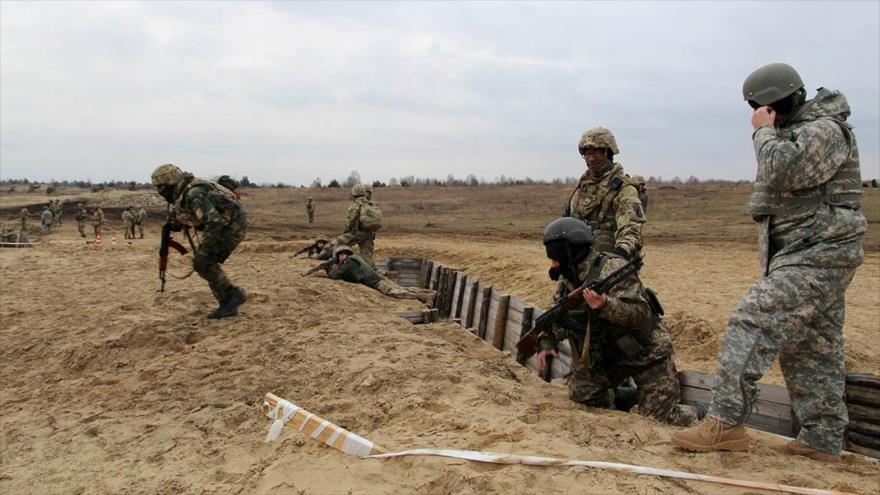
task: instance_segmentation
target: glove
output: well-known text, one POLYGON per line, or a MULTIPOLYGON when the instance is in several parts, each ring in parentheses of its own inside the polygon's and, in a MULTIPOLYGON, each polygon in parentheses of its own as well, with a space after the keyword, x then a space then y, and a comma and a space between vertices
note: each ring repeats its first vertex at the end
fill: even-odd
POLYGON ((560 278, 561 274, 561 269, 557 267, 552 267, 548 270, 548 274, 551 280, 556 281, 560 278))

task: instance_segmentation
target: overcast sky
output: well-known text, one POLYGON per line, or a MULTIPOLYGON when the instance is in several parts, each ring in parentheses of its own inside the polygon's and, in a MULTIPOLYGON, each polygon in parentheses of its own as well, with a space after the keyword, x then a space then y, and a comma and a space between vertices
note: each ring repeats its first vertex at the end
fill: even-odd
POLYGON ((753 69, 770 62, 787 62, 799 70, 812 97, 819 86, 840 89, 848 98, 861 150, 863 177, 877 177, 880 135, 880 2, 733 2, 443 3, 65 2, 0 2, 0 178, 146 180, 157 165, 172 162, 205 177, 225 173, 259 182, 311 183, 315 177, 344 179, 354 169, 366 180, 395 177, 498 176, 545 178, 580 175, 585 167, 576 150, 581 133, 592 126, 606 126, 615 132, 622 153, 617 158, 631 172, 648 176, 753 179, 755 166, 751 142, 750 110, 741 97, 742 81, 753 69))

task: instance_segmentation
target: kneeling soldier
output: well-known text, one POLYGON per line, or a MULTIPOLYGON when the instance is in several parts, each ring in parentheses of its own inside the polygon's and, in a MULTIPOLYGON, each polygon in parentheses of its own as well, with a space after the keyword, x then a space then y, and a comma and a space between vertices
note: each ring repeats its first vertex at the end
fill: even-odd
MULTIPOLYGON (((611 408, 614 401, 614 389, 631 377, 638 386, 638 413, 672 425, 687 426, 697 422, 698 413, 694 408, 680 404, 680 387, 674 362, 672 340, 660 321, 661 308, 654 295, 642 285, 634 273, 610 289, 606 295, 587 289, 583 290, 583 299, 576 308, 568 310, 557 327, 539 336, 537 360, 538 371, 542 372, 548 357, 555 357, 558 340, 567 338, 573 353, 569 392, 572 400, 591 407, 611 408)), ((627 263, 627 259, 617 254, 592 251, 593 238, 591 230, 582 220, 569 217, 552 221, 545 230, 544 243, 548 258, 552 260, 550 278, 560 281, 557 300, 587 282, 601 280, 627 263)))

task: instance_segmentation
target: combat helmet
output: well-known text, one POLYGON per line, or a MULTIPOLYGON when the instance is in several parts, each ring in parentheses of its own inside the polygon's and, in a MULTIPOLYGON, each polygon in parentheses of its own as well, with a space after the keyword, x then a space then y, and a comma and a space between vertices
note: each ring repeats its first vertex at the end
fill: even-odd
POLYGON ((314 239, 314 243, 320 242, 324 242, 329 244, 331 241, 329 237, 327 235, 323 234, 318 234, 314 239))
POLYGON ((354 184, 356 185, 352 186, 351 192, 351 196, 357 198, 357 197, 361 197, 365 195, 367 188, 362 184, 354 184))
POLYGON ((804 87, 804 83, 795 69, 786 63, 773 63, 759 68, 751 73, 743 83, 743 98, 756 108, 776 102, 797 92, 804 87))
POLYGON ((591 147, 596 148, 604 148, 609 150, 615 155, 619 154, 618 146, 615 137, 611 131, 602 127, 596 127, 584 132, 579 142, 578 149, 579 153, 583 155, 586 149, 591 147))
POLYGON ((571 217, 562 217, 551 222, 545 229, 543 241, 548 258, 557 261, 563 265, 576 263, 583 259, 589 252, 594 240, 591 228, 582 220, 571 217))
POLYGON ((345 245, 341 245, 337 247, 336 247, 333 252, 333 257, 336 258, 339 254, 344 253, 348 253, 349 255, 353 255, 354 253, 351 247, 345 245))
POLYGON ((179 182, 183 175, 183 173, 180 168, 172 164, 164 164, 155 169, 152 175, 152 184, 157 187, 167 185, 175 185, 179 182))

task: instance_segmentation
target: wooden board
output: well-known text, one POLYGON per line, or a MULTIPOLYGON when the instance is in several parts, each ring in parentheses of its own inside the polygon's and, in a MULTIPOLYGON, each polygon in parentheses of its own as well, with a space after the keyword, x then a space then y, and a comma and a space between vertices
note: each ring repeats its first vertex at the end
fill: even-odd
POLYGON ((434 267, 433 261, 428 260, 425 265, 424 270, 423 278, 421 281, 421 288, 430 288, 430 282, 431 276, 433 272, 433 265, 434 267))
POLYGON ((487 286, 482 289, 480 302, 479 324, 477 336, 484 340, 486 337, 486 329, 488 321, 488 315, 491 302, 492 286, 487 286))
POLYGON ((846 388, 846 402, 858 404, 880 409, 880 389, 872 388, 868 386, 847 383, 846 388))
MULTIPOLYGON (((796 435, 794 419, 792 414, 790 398, 787 390, 783 387, 758 383, 759 391, 754 410, 746 421, 746 425, 759 429, 791 437, 796 435)), ((711 400, 713 387, 716 380, 715 375, 691 371, 681 371, 679 375, 683 403, 688 404, 702 403, 707 405, 711 400)))
POLYGON ((456 286, 457 288, 456 300, 453 313, 454 318, 460 319, 466 315, 463 312, 463 307, 465 302, 464 297, 469 276, 459 273, 458 281, 456 286))
POLYGON ((851 421, 857 421, 870 423, 880 425, 880 409, 870 407, 857 404, 847 403, 847 407, 849 415, 851 421))
POLYGON ((444 291, 445 293, 443 313, 443 318, 448 319, 452 317, 452 310, 455 299, 456 276, 457 278, 458 272, 451 268, 448 271, 446 285, 444 291))
POLYGON ((510 295, 503 295, 499 299, 494 320, 494 329, 492 339, 492 343, 495 348, 500 350, 504 350, 505 337, 507 329, 507 325, 508 321, 507 316, 510 298, 510 295))
POLYGON ((468 329, 473 328, 474 317, 477 300, 476 298, 477 294, 477 282, 469 282, 466 289, 466 306, 465 311, 466 315, 464 319, 463 326, 468 329))
POLYGON ((880 438, 880 425, 864 422, 858 421, 854 421, 850 418, 847 428, 858 433, 875 437, 880 438))

